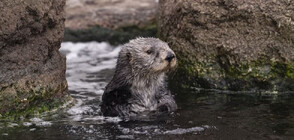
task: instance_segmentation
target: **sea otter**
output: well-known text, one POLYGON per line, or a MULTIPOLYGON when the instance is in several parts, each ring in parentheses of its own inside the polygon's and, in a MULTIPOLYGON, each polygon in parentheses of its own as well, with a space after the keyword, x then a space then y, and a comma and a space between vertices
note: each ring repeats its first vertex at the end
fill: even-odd
POLYGON ((104 116, 111 116, 128 117, 126 118, 145 116, 157 114, 168 113, 176 110, 177 106, 173 97, 167 87, 165 72, 176 67, 176 57, 174 52, 169 48, 168 44, 156 38, 141 38, 130 40, 130 42, 124 45, 121 50, 118 57, 115 73, 112 79, 107 86, 102 97, 101 110, 104 116))

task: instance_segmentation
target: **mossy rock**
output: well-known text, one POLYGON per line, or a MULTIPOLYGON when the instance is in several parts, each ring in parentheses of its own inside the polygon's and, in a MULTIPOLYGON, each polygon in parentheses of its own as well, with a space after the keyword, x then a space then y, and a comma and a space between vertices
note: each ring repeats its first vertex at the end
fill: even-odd
POLYGON ((201 1, 194 1, 184 0, 182 1, 162 1, 159 6, 159 35, 162 40, 166 41, 175 52, 178 59, 178 69, 170 79, 172 84, 178 86, 230 90, 241 90, 254 91, 258 90, 275 91, 294 91, 294 48, 294 26, 293 21, 289 19, 287 15, 294 15, 294 10, 287 10, 288 5, 294 5, 293 0, 285 3, 281 0, 269 0, 265 2, 258 1, 250 2, 244 0, 236 1, 224 1, 220 0, 212 1, 207 0, 201 1))
POLYGON ((0 31, 0 113, 1 119, 6 118, 18 118, 22 116, 24 117, 49 110, 63 103, 69 97, 69 93, 67 91, 67 85, 65 73, 66 69, 66 57, 59 52, 64 31, 64 21, 65 15, 63 10, 65 5, 66 0, 40 0, 36 1, 28 0, 0 0, 1 10, 0 14, 1 18, 0 23, 1 26, 0 31))
POLYGON ((8 87, 4 89, 0 90, 2 94, 0 97, 0 112, 0 120, 16 120, 22 117, 24 118, 33 116, 38 115, 44 112, 50 111, 59 107, 73 99, 72 98, 67 91, 67 85, 68 84, 64 83, 62 84, 61 84, 56 87, 50 87, 49 85, 45 86, 39 85, 34 86, 29 89, 16 86, 16 85, 8 87), (13 89, 15 94, 10 94, 13 89))

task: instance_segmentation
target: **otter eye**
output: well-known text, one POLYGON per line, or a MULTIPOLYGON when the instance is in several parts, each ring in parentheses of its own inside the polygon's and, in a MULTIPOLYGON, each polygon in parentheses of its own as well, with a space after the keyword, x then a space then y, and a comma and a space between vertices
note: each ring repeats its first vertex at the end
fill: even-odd
POLYGON ((151 54, 152 52, 152 50, 147 50, 146 52, 147 54, 151 54))

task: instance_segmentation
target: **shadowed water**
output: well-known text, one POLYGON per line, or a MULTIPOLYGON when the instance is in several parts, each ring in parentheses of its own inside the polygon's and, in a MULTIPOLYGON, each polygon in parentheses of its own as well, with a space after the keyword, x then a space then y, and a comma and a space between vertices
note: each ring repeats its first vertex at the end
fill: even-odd
POLYGON ((113 47, 106 43, 88 42, 90 43, 63 43, 60 51, 67 56, 67 79, 70 92, 75 101, 73 106, 62 111, 43 115, 28 119, 24 119, 18 122, 0 122, 0 140, 13 139, 34 139, 32 140, 55 139, 59 140, 74 139, 78 140, 85 139, 226 139, 294 139, 294 96, 291 92, 287 93, 257 93, 227 92, 191 89, 179 89, 173 86, 173 91, 179 108, 175 113, 168 117, 164 117, 157 120, 147 121, 124 121, 117 117, 102 117, 99 106, 104 88, 111 79, 114 71, 117 56, 121 46, 113 47))

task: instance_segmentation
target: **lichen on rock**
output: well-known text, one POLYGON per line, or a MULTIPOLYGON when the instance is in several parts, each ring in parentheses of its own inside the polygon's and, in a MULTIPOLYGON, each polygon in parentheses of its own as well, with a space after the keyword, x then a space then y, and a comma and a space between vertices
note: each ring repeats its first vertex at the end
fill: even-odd
POLYGON ((294 23, 293 19, 294 11, 294 5, 293 1, 274 0, 263 0, 259 1, 249 0, 234 0, 230 1, 218 0, 206 0, 200 1, 178 0, 174 1, 162 0, 159 4, 159 25, 161 39, 167 41, 176 54, 179 61, 178 71, 173 77, 175 82, 181 79, 190 79, 180 81, 187 81, 181 84, 184 86, 190 86, 202 88, 207 88, 231 90, 256 90, 285 91, 294 90, 293 64, 294 62, 294 23))

